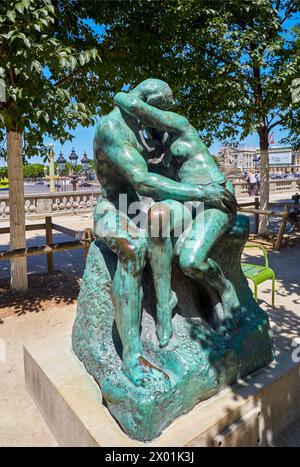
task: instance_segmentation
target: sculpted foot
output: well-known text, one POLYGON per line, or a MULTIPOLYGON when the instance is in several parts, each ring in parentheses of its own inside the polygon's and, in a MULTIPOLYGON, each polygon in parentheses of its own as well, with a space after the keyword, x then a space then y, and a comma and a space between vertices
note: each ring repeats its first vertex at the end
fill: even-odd
POLYGON ((167 346, 173 334, 172 316, 172 312, 176 305, 177 305, 178 301, 176 293, 172 290, 170 302, 168 303, 167 307, 163 308, 157 307, 157 326, 156 330, 159 341, 161 347, 167 346))
POLYGON ((165 392, 169 390, 171 386, 170 381, 168 374, 161 369, 152 364, 151 362, 142 355, 138 355, 133 359, 131 359, 131 362, 123 363, 122 370, 125 374, 135 386, 141 386, 147 389, 154 389, 159 392, 165 392))

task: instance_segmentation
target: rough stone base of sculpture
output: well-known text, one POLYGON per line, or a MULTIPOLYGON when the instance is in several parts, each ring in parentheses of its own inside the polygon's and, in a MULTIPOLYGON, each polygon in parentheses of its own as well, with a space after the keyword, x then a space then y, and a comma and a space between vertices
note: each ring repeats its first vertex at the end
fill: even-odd
POLYGON ((128 435, 139 440, 148 441, 156 437, 177 417, 192 409, 197 402, 209 398, 226 385, 269 363, 274 358, 271 332, 267 316, 254 300, 250 289, 240 267, 240 256, 249 232, 249 223, 246 217, 238 216, 235 225, 225 240, 213 252, 211 256, 217 258, 224 272, 235 284, 242 307, 239 327, 226 335, 216 332, 209 321, 209 304, 203 291, 182 274, 175 261, 174 265, 172 287, 177 293, 179 301, 173 317, 174 336, 166 348, 160 348, 155 331, 155 297, 150 270, 146 268, 142 281, 144 293, 142 328, 142 339, 145 355, 157 366, 163 369, 170 377, 171 389, 149 390, 134 386, 121 370, 121 344, 114 320, 114 308, 111 289, 111 283, 117 260, 116 256, 102 243, 97 241, 91 245, 86 268, 81 286, 72 338, 74 352, 101 388, 103 399, 114 417, 128 435))

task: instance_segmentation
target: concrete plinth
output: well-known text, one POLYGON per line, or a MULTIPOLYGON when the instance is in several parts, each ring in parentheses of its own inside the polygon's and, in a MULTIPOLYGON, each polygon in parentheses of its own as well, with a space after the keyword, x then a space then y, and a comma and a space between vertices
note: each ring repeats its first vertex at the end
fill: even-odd
POLYGON ((39 408, 53 434, 61 446, 89 446, 100 447, 178 446, 245 446, 272 445, 275 435, 300 415, 300 365, 292 362, 290 354, 281 353, 277 362, 254 373, 244 381, 222 391, 215 396, 198 404, 193 410, 177 419, 156 440, 146 444, 127 437, 102 403, 101 393, 98 386, 88 374, 72 352, 69 332, 26 345, 24 352, 26 387, 39 408))

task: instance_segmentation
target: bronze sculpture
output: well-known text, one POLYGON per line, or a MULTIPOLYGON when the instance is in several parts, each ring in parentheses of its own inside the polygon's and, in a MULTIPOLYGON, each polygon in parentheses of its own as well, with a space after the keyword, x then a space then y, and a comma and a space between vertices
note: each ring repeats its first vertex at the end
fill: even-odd
POLYGON ((247 219, 236 217, 236 203, 232 186, 219 169, 195 130, 186 118, 168 110, 173 104, 173 94, 166 82, 150 79, 143 82, 129 93, 118 93, 114 99, 116 106, 110 114, 102 118, 96 130, 94 141, 95 162, 103 193, 95 208, 94 229, 98 239, 91 249, 79 300, 77 316, 73 331, 73 349, 99 384, 112 412, 130 435, 146 440, 152 438, 177 415, 188 410, 198 401, 212 394, 225 384, 269 362, 272 358, 272 344, 267 316, 255 303, 240 270, 239 257, 249 229, 247 219), (146 304, 143 314, 143 287, 149 300, 149 277, 145 280, 146 263, 150 263, 156 299, 154 314, 146 304), (262 345, 258 355, 246 355, 243 349, 243 340, 250 339, 252 345, 262 345), (143 196, 153 200, 141 208, 142 227, 136 223, 136 210, 131 206, 141 205, 143 196), (182 294, 178 287, 181 282, 188 300, 195 294, 201 301, 183 305, 182 294), (196 214, 186 203, 204 203, 204 207, 196 214), (151 164, 152 153, 159 157, 156 165, 151 164), (133 410, 126 412, 126 401, 133 410), (228 255, 230 249, 235 250, 231 259, 228 255), (155 327, 158 340, 152 335, 155 327), (98 287, 102 288, 103 296, 99 295, 98 287), (173 409, 166 413, 168 403, 173 409), (178 393, 178 401, 171 400, 178 393), (175 291, 170 286, 175 281, 175 291), (223 245, 228 251, 222 252, 223 245))

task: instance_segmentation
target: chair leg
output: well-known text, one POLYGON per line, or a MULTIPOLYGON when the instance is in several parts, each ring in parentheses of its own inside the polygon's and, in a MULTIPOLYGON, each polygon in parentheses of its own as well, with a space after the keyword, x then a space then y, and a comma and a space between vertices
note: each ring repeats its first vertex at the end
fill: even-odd
POLYGON ((256 302, 258 302, 257 291, 257 284, 254 282, 253 281, 254 287, 254 297, 256 302))
POLYGON ((272 308, 275 308, 275 275, 273 275, 272 280, 272 308))

